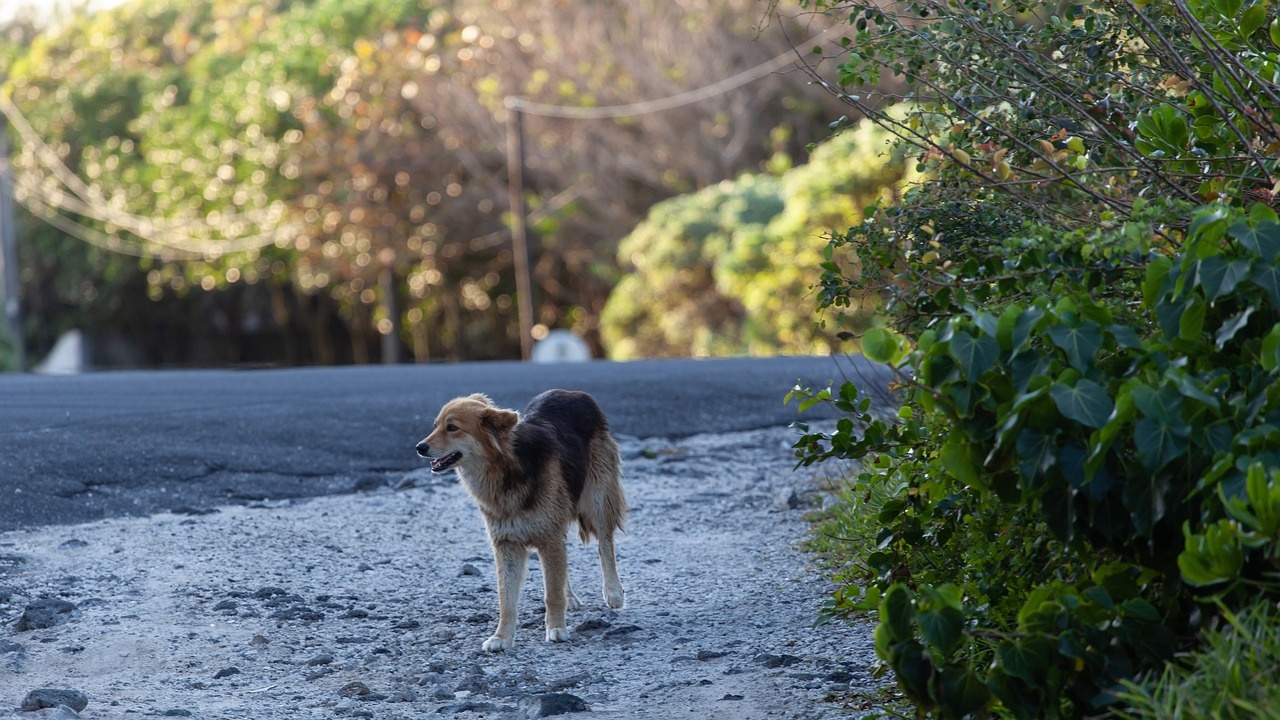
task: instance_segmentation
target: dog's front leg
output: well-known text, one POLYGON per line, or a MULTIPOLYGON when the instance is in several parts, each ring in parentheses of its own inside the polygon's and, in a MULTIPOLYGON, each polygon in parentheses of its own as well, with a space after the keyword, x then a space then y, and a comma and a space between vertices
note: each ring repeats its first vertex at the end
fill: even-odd
POLYGON ((498 626, 493 636, 483 643, 483 651, 496 652, 513 649, 517 622, 517 606, 519 596, 525 576, 528 556, 528 550, 522 544, 494 542, 494 549, 499 600, 499 615, 498 626))
POLYGON ((538 547, 544 582, 544 593, 546 632, 546 640, 552 642, 563 642, 568 640, 569 636, 565 620, 565 614, 568 597, 571 593, 568 587, 567 552, 563 542, 552 541, 538 547))

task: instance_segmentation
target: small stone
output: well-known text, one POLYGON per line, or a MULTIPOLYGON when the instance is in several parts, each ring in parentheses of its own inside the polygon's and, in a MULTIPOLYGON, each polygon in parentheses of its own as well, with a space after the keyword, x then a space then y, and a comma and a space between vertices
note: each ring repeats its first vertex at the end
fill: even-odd
POLYGON ((786 488, 779 492, 774 501, 773 508, 777 511, 784 511, 793 510, 799 507, 802 503, 799 493, 793 488, 786 488))
POLYGON ((744 699, 743 695, 732 694, 727 692, 721 699, 723 701, 739 701, 744 699))
POLYGON ((236 611, 238 607, 238 603, 233 600, 227 599, 220 602, 213 606, 212 611, 236 611))
POLYGON ((642 630, 641 626, 633 625, 624 625, 609 630, 605 633, 604 637, 618 637, 630 634, 642 630))
POLYGON ((475 566, 468 563, 464 563, 460 570, 458 575, 459 577, 468 576, 482 576, 482 572, 475 566))
POLYGON ((305 622, 316 622, 325 618, 324 614, 309 607, 304 605, 296 605, 286 609, 277 610, 269 615, 273 619, 292 621, 293 620, 305 622))
POLYGON ((24 631, 49 628, 66 623, 72 618, 77 609, 75 605, 67 601, 53 598, 42 598, 31 602, 27 605, 17 623, 17 631, 24 631))
POLYGON ((338 690, 338 694, 344 697, 355 698, 371 694, 370 688, 362 682, 350 682, 338 690))
POLYGON ((73 538, 61 543, 60 547, 66 549, 75 549, 87 547, 89 543, 80 539, 73 538))
POLYGON ((239 668, 232 666, 220 670, 214 675, 214 679, 221 679, 235 675, 241 672, 239 668))
POLYGON ((823 679, 829 682, 842 683, 849 683, 855 678, 851 673, 844 671, 833 671, 824 677, 823 679))
POLYGON ((256 591, 253 595, 254 599, 264 600, 274 598, 278 596, 290 594, 287 591, 281 588, 273 586, 266 586, 256 591))
POLYGON ((470 624, 484 624, 492 622, 492 615, 482 612, 476 613, 466 618, 466 622, 470 624))
POLYGON ((11 601, 18 593, 17 589, 14 587, 6 585, 0 585, 0 604, 12 602, 11 601))
POLYGON ((330 665, 334 660, 333 654, 323 653, 315 656, 308 660, 306 664, 309 666, 315 666, 330 665))
POLYGON ((550 693, 534 697, 526 715, 530 718, 540 718, 576 712, 589 712, 589 708, 582 698, 566 693, 550 693))
POLYGON ((0 654, 13 653, 20 653, 25 652, 25 648, 20 644, 4 640, 0 640, 0 654))
POLYGON ((603 619, 597 618, 592 618, 584 621, 575 627, 575 632, 584 632, 611 628, 611 623, 603 619))
POLYGON ((173 709, 167 710, 161 715, 167 717, 190 717, 194 714, 189 710, 177 708, 179 709, 173 709))
POLYGON ((718 651, 714 651, 700 650, 696 656, 697 660, 704 661, 724 657, 729 654, 728 652, 718 651))
POLYGON ((402 620, 393 624, 393 628, 398 629, 416 629, 421 626, 420 622, 416 620, 402 620))
POLYGON ((29 692, 22 702, 21 711, 34 711, 46 708, 56 708, 60 706, 66 706, 78 712, 85 709, 89 703, 86 695, 80 691, 68 689, 41 688, 29 692))
POLYGON ((557 691, 584 684, 590 681, 590 675, 584 672, 554 680, 548 683, 548 688, 553 691, 557 691))
POLYGON ((766 654, 759 654, 754 659, 755 662, 762 665, 766 668, 770 668, 787 667, 801 662, 800 658, 790 655, 784 654, 780 655, 766 654))

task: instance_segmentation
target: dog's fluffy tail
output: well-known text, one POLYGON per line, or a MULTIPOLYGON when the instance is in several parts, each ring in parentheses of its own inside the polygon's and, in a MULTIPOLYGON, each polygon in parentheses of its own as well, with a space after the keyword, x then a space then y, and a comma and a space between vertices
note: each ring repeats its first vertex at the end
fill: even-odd
POLYGON ((613 538, 614 532, 624 525, 627 512, 627 503, 621 481, 621 461, 618 445, 610 433, 606 431, 596 435, 590 442, 588 465, 582 493, 577 506, 577 518, 581 540, 585 545, 593 536, 613 538))

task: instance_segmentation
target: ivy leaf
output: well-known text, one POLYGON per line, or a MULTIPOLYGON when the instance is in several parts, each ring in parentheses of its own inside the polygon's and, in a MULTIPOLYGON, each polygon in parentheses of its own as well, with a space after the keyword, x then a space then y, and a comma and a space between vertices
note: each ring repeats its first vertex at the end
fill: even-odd
POLYGON ((1208 307, 1206 302, 1194 294, 1187 303, 1179 321, 1179 330, 1178 337, 1184 340, 1191 341, 1198 340, 1202 332, 1208 307))
POLYGON ((997 648, 997 657, 1005 673, 1026 683, 1028 687, 1038 688, 1047 676, 1050 665, 1052 649, 1047 638, 1042 635, 1032 635, 1020 642, 1003 641, 997 648))
POLYGON ((1247 325, 1249 317, 1255 312, 1256 308, 1251 305, 1229 318, 1221 327, 1216 335, 1216 346, 1220 351, 1224 345, 1232 340, 1239 330, 1247 325))
POLYGON ((960 611, 939 599, 931 596, 937 593, 928 586, 922 586, 920 608, 917 614, 917 618, 922 636, 928 644, 938 651, 944 657, 953 653, 960 643, 964 626, 964 617, 960 611))
POLYGON ((1186 447, 1183 441, 1188 434, 1186 426, 1180 418, 1172 419, 1167 417, 1151 418, 1138 419, 1134 427, 1134 441, 1140 459, 1149 470, 1158 470, 1185 453, 1186 447))
POLYGON ((1241 245, 1270 264, 1280 257, 1280 224, 1273 220, 1265 219, 1258 221, 1255 226, 1243 219, 1239 219, 1230 226, 1230 234, 1238 240, 1241 245))
POLYGON ((975 382, 994 365, 999 353, 999 345, 993 336, 985 334, 975 337, 962 330, 957 330, 951 338, 949 352, 959 365, 969 382, 975 382))
POLYGON ((1275 372, 1280 365, 1280 323, 1276 323, 1263 339, 1259 361, 1264 370, 1271 372, 1275 372))
POLYGON ((1280 306, 1280 267, 1273 265, 1257 265, 1251 273, 1251 279, 1266 292, 1274 305, 1280 306))
POLYGON ((913 592, 901 584, 893 584, 885 594, 879 609, 880 622, 882 627, 886 627, 890 640, 896 643, 913 638, 912 625, 915 613, 913 592))
POLYGON ((981 480, 972 458, 972 445, 964 440, 960 433, 952 433, 948 440, 941 450, 940 459, 947 471, 955 478, 966 485, 972 486, 979 485, 981 480))
POLYGON ((1198 282, 1204 290, 1207 298, 1212 301, 1234 290, 1238 283, 1249 276, 1250 262, 1246 260, 1228 260, 1220 256, 1211 256, 1200 261, 1198 272, 1198 282))
POLYGON ((1086 321, 1076 326, 1058 325, 1049 329, 1050 338, 1055 345, 1066 353, 1070 365, 1074 368, 1083 372, 1102 345, 1103 339, 1101 329, 1097 324, 1090 321, 1086 321))
POLYGON ((1051 388, 1050 393, 1059 411, 1064 417, 1094 429, 1102 428, 1106 423, 1114 408, 1114 404, 1106 389, 1094 381, 1081 378, 1072 385, 1057 381, 1051 388))
POLYGON ((861 350, 866 358, 875 362, 888 365, 895 365, 902 360, 906 353, 906 343, 901 336, 886 328, 872 328, 865 333, 861 340, 861 350))
POLYGON ((1247 40, 1253 33, 1265 24, 1266 16, 1266 5, 1263 3, 1256 3, 1245 10, 1240 21, 1240 37, 1247 40))
POLYGON ((945 667, 941 673, 940 683, 943 695, 942 700, 946 707, 954 711, 960 717, 972 715, 984 709, 988 702, 991 692, 981 678, 969 667, 962 664, 945 667))

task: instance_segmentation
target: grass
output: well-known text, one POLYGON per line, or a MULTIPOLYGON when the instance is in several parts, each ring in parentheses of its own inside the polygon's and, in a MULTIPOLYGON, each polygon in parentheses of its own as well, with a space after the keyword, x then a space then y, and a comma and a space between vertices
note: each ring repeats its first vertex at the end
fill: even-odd
POLYGON ((1122 698, 1130 706, 1117 714, 1132 720, 1280 720, 1280 684, 1273 681, 1280 672, 1280 611, 1274 603, 1263 601, 1243 610, 1240 614, 1225 613, 1226 624, 1207 633, 1201 646, 1182 661, 1171 665, 1160 675, 1139 683, 1128 683, 1122 698))

